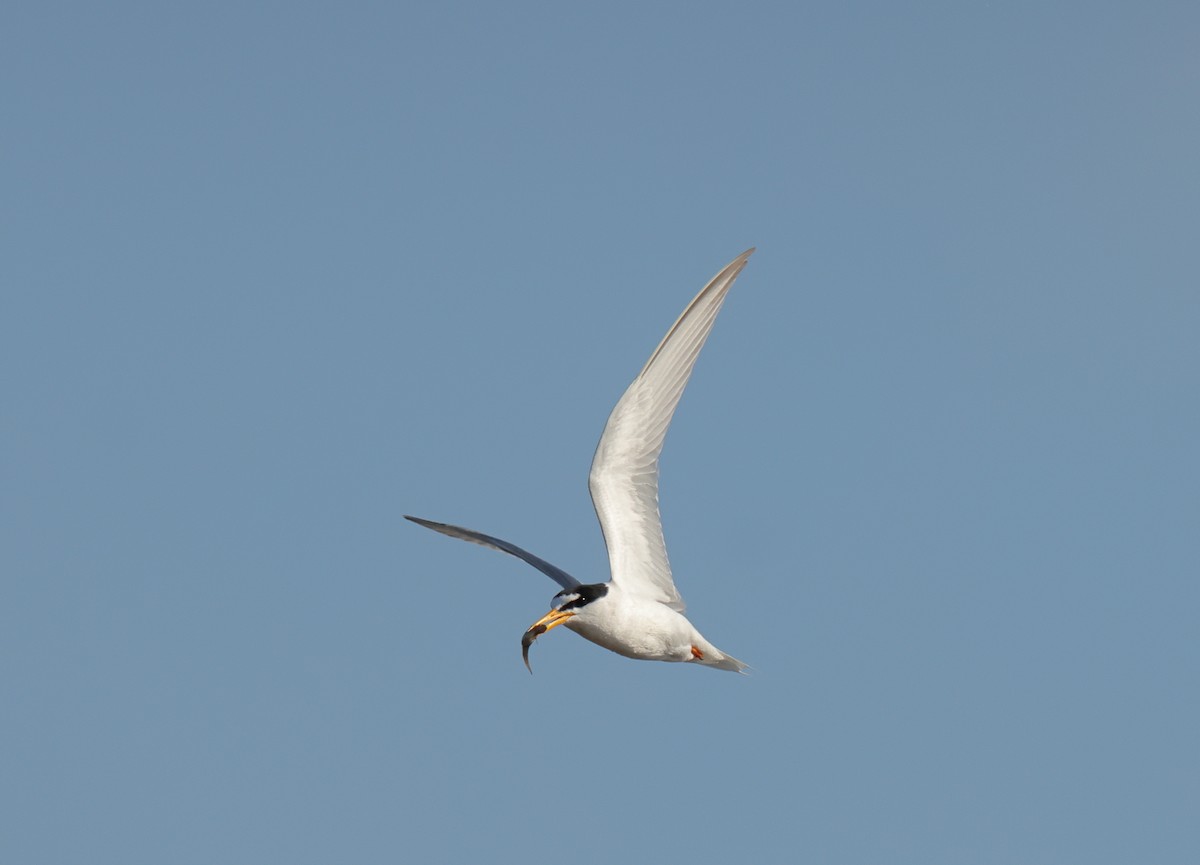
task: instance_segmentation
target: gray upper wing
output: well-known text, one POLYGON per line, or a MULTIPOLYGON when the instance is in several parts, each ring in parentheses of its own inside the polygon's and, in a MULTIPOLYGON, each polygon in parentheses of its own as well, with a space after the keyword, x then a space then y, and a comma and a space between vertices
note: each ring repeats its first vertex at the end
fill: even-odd
POLYGON ((580 581, 561 569, 509 542, 475 531, 453 525, 445 524, 405 515, 405 519, 445 535, 501 551, 521 559, 544 573, 565 589, 572 589, 580 585, 580 581))

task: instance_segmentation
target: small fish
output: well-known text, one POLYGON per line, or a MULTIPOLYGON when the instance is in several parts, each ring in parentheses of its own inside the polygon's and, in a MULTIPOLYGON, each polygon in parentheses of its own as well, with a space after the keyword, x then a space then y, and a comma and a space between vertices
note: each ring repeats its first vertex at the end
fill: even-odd
POLYGON ((521 642, 523 659, 527 668, 532 675, 532 671, 528 656, 530 647, 537 638, 539 636, 547 630, 546 626, 539 623, 530 628, 523 636, 521 642))

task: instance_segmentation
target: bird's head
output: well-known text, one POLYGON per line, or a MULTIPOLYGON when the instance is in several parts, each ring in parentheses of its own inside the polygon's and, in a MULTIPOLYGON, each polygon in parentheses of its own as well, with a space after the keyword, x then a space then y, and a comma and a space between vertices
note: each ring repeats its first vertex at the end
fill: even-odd
POLYGON ((527 629, 522 638, 522 655, 528 669, 532 672, 528 657, 529 648, 540 635, 564 623, 583 612, 588 605, 604 597, 608 591, 608 584, 587 584, 560 591, 553 597, 550 611, 527 629))

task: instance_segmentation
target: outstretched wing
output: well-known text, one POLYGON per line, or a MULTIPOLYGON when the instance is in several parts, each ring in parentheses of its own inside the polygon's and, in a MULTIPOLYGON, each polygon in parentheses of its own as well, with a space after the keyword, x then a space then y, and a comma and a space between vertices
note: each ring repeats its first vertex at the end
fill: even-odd
POLYGON ((629 593, 659 601, 681 612, 685 605, 673 582, 658 507, 658 461, 668 427, 699 353, 711 330, 727 292, 754 251, 752 247, 726 266, 689 304, 612 411, 598 445, 590 471, 589 488, 607 546, 613 582, 629 593))
POLYGON ((565 589, 572 589, 580 585, 580 581, 561 569, 509 542, 478 532, 453 525, 445 524, 405 515, 405 518, 415 523, 448 536, 477 544, 504 552, 521 559, 544 573, 565 589))

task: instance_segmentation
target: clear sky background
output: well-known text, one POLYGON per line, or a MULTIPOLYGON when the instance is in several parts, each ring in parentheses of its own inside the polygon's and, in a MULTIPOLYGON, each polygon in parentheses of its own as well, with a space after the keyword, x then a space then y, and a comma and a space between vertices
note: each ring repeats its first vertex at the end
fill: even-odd
POLYGON ((465 862, 1194 863, 1200 860, 1200 8, 1194 3, 7 4, 0 18, 0 354, 3 478, 0 487, 0 860, 27 865, 465 862), (752 676, 622 659, 560 629, 534 646, 532 678, 520 663, 519 636, 545 610, 557 586, 517 560, 406 524, 404 512, 461 524, 518 542, 589 582, 607 579, 607 560, 585 487, 588 464, 607 413, 686 302, 727 260, 759 247, 727 301, 667 440, 661 490, 668 547, 692 619, 715 644, 754 665, 752 676))

